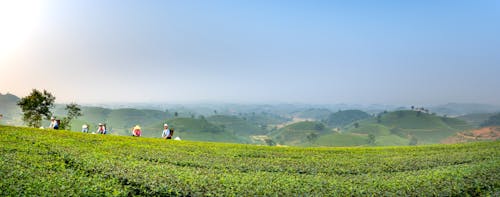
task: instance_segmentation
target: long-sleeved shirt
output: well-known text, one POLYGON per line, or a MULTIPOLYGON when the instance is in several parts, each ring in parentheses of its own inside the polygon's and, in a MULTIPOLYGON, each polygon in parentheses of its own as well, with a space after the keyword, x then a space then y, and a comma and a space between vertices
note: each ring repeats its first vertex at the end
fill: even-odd
POLYGON ((162 136, 162 137, 166 137, 170 136, 170 130, 169 129, 165 129, 164 131, 163 129, 162 136))
POLYGON ((52 129, 56 127, 58 127, 57 121, 55 120, 51 121, 51 122, 49 126, 49 128, 53 128, 52 129))

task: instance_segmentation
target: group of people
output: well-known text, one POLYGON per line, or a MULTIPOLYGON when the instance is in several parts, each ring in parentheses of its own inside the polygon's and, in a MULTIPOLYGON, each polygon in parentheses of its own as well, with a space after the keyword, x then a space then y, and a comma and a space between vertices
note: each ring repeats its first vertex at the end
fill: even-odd
MULTIPOLYGON (((99 123, 98 126, 98 128, 96 132, 93 132, 93 134, 107 134, 106 124, 102 123, 99 123)), ((82 132, 87 133, 89 132, 89 126, 87 124, 83 124, 82 127, 82 132)))
MULTIPOLYGON (((164 127, 164 128, 162 132, 162 138, 165 139, 172 139, 173 133, 174 133, 174 129, 169 129, 168 123, 167 125, 165 122, 164 127)), ((136 137, 140 137, 142 134, 141 126, 137 125, 132 129, 132 136, 136 137)))
MULTIPOLYGON (((169 124, 164 123, 164 128, 162 132, 162 138, 165 139, 172 139, 173 133, 174 133, 174 129, 172 128, 171 130, 168 125, 169 124)), ((98 123, 98 128, 96 132, 93 132, 93 134, 107 134, 106 124, 102 123, 98 123)), ((138 125, 137 125, 132 128, 132 136, 134 137, 138 137, 142 136, 142 130, 140 126, 138 125)), ((87 133, 89 132, 89 127, 87 124, 83 124, 85 125, 82 125, 82 132, 87 133)), ((51 124, 51 128, 57 129, 58 127, 58 123, 55 121, 54 121, 55 127, 52 125, 52 121, 51 124)), ((55 118, 53 118, 54 120, 55 120, 55 118)))

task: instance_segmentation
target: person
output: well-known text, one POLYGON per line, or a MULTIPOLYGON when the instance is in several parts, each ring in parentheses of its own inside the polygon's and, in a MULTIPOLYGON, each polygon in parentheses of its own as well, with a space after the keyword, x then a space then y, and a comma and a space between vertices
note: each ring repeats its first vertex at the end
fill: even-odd
POLYGON ((83 124, 82 127, 82 132, 87 133, 88 133, 88 125, 87 124, 83 124))
POLYGON ((171 139, 172 135, 172 134, 168 126, 169 125, 165 123, 164 125, 164 129, 162 133, 162 138, 167 139, 171 139))
POLYGON ((104 124, 103 123, 99 123, 98 126, 98 130, 95 132, 98 134, 106 134, 106 129, 104 124))
POLYGON ((141 129, 139 125, 136 125, 132 130, 132 136, 136 137, 140 137, 142 133, 141 129))
POLYGON ((56 129, 56 131, 59 127, 58 121, 54 118, 56 117, 51 117, 51 121, 49 127, 49 128, 54 129, 56 129))

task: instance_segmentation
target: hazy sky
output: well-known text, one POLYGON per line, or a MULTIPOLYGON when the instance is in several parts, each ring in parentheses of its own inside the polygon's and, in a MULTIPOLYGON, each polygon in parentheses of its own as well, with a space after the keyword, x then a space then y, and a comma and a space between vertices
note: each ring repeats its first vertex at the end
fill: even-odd
POLYGON ((32 88, 47 89, 57 97, 56 102, 186 102, 209 101, 238 102, 262 102, 420 104, 435 104, 451 102, 468 102, 500 104, 500 0, 472 0, 367 1, 303 0, 243 0, 115 1, 111 0, 31 1, 0 1, 0 93, 10 92, 20 96, 28 95, 32 88))

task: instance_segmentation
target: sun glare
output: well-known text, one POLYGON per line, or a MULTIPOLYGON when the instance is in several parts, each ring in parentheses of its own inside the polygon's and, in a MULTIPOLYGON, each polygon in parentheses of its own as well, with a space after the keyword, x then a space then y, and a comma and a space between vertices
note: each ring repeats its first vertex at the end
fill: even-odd
POLYGON ((39 24, 40 22, 42 10, 42 1, 34 0, 35 1, 19 0, 1 0, 0 3, 0 61, 17 51, 33 33, 39 24))

